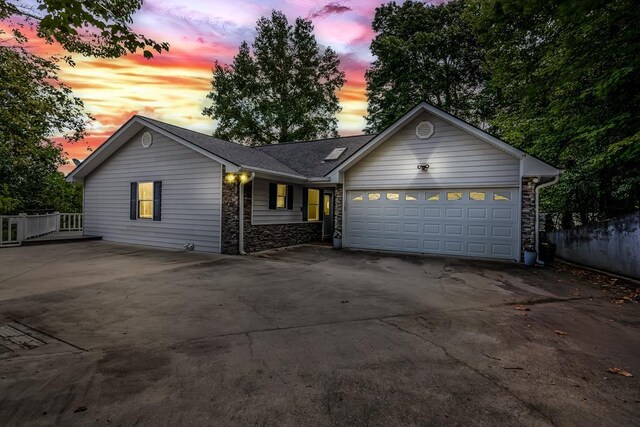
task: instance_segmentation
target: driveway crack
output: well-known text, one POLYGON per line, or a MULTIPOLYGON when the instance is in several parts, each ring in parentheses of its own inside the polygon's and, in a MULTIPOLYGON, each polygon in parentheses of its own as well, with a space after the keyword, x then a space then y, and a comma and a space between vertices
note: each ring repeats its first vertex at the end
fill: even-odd
POLYGON ((445 346, 439 344, 417 333, 410 331, 382 318, 377 319, 382 323, 395 328, 402 332, 416 337, 427 343, 440 349, 449 358, 459 364, 469 369, 489 381, 494 385, 507 393, 519 402, 526 407, 542 416, 549 423, 554 426, 556 425, 550 417, 534 404, 524 401, 520 397, 507 387, 491 376, 486 374, 450 353, 445 346))

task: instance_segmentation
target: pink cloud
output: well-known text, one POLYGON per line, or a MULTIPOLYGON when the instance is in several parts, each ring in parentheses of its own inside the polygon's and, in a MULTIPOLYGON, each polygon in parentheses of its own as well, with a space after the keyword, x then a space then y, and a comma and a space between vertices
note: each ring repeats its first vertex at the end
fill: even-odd
POLYGON ((318 18, 333 14, 338 14, 347 12, 353 10, 349 7, 344 5, 337 2, 333 2, 325 5, 323 7, 309 15, 309 18, 318 18))

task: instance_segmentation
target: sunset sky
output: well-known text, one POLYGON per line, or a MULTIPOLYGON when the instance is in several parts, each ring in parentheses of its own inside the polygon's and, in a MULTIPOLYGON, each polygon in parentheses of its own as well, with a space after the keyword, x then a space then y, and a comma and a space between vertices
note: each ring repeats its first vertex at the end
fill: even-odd
MULTIPOLYGON (((95 149, 132 115, 137 113, 210 134, 216 125, 210 118, 202 116, 201 111, 207 104, 206 96, 211 87, 211 71, 214 60, 229 64, 243 40, 252 41, 255 35, 255 23, 260 16, 268 16, 272 9, 282 10, 291 21, 300 16, 313 20, 317 41, 324 46, 331 46, 341 57, 341 67, 346 73, 347 81, 339 94, 342 111, 339 115, 339 134, 347 135, 360 133, 365 123, 363 117, 366 111, 364 72, 373 59, 368 49, 373 35, 371 24, 376 8, 382 0, 346 0, 333 2, 306 0, 219 1, 201 0, 146 0, 141 10, 134 16, 133 29, 153 39, 170 43, 170 51, 146 61, 140 53, 116 59, 99 59, 74 56, 76 67, 63 66, 59 76, 84 101, 86 110, 96 118, 90 129, 91 136, 83 143, 65 146, 69 158, 83 159, 88 155, 87 146, 95 149)), ((36 47, 40 54, 60 54, 59 46, 36 47)), ((66 172, 72 168, 68 165, 62 169, 66 172)))

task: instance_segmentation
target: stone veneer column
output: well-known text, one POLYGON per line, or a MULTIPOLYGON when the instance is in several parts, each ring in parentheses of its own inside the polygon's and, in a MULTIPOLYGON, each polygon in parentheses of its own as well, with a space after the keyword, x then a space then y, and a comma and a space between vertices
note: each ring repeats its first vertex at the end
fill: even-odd
POLYGON ((225 254, 230 254, 235 255, 239 254, 238 248, 239 242, 239 185, 237 182, 229 183, 225 181, 226 171, 223 165, 222 172, 222 221, 221 252, 225 254))
MULTIPOLYGON (((535 190, 536 186, 533 177, 524 177, 522 180, 521 219, 521 233, 522 251, 526 248, 535 246, 535 220, 535 190)), ((521 253, 521 259, 523 259, 523 251, 521 253)))
POLYGON ((334 197, 334 230, 333 237, 338 239, 342 239, 342 225, 343 203, 343 184, 337 184, 335 188, 334 197))

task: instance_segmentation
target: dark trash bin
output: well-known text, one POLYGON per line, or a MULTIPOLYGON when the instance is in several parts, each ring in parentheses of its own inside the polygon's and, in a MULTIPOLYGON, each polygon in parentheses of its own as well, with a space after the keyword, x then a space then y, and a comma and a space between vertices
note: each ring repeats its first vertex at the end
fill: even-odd
POLYGON ((544 262, 545 265, 552 265, 554 262, 556 249, 556 245, 552 243, 541 243, 539 250, 539 257, 540 261, 544 262))

